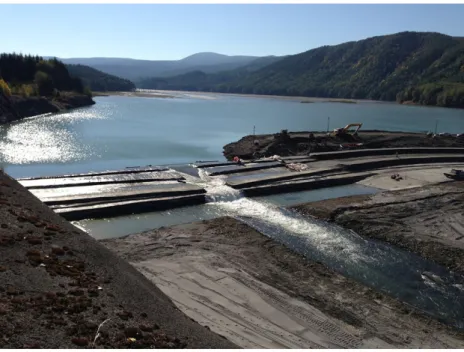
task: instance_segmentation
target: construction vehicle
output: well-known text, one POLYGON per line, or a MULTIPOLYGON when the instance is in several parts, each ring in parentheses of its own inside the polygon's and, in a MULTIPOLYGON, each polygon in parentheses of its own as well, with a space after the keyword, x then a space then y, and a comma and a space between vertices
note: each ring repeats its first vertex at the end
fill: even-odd
POLYGON ((340 137, 348 135, 354 136, 357 135, 359 129, 362 127, 362 123, 351 123, 353 124, 349 124, 343 128, 338 128, 334 129, 331 135, 335 137, 340 137), (353 130, 352 131, 352 127, 358 127, 353 130))

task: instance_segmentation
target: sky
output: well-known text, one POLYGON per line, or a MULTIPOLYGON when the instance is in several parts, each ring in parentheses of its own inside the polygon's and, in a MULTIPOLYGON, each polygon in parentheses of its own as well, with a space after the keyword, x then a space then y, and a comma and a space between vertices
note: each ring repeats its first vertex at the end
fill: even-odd
POLYGON ((87 4, 22 4, 14 5, 0 4, 0 11, 3 33, 0 43, 0 52, 12 52, 64 58, 79 57, 117 57, 154 60, 176 60, 198 52, 214 52, 230 55, 252 55, 256 56, 297 54, 323 45, 330 45, 403 31, 432 31, 457 36, 464 36, 464 4, 450 5, 318 5, 314 4, 292 5, 279 4, 275 5, 211 4, 194 5, 132 4, 107 5, 87 4))

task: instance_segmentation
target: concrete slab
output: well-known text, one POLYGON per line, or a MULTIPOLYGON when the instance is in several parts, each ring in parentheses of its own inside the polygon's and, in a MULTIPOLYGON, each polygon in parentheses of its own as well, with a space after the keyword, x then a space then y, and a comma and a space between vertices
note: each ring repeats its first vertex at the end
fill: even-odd
POLYGON ((288 174, 289 170, 288 168, 282 166, 282 167, 260 170, 253 171, 241 174, 237 174, 227 175, 227 181, 230 182, 240 181, 261 179, 262 178, 288 174))
POLYGON ((248 164, 244 166, 227 167, 222 169, 209 170, 207 171, 210 176, 221 175, 225 175, 239 173, 245 173, 251 171, 261 170, 270 168, 274 168, 283 165, 279 162, 268 162, 270 163, 258 164, 248 164))
POLYGON ((374 173, 366 172, 361 173, 349 174, 336 176, 332 176, 294 181, 269 184, 268 185, 246 188, 242 189, 242 191, 245 195, 250 197, 282 193, 317 189, 336 186, 341 186, 356 183, 374 175, 374 173))
POLYGON ((396 153, 401 154, 464 154, 464 148, 428 147, 416 147, 412 148, 408 147, 402 148, 389 148, 367 149, 345 150, 330 152, 311 153, 311 157, 319 160, 338 159, 352 158, 357 157, 381 155, 395 155, 396 153))
POLYGON ((434 155, 417 155, 396 157, 382 158, 366 160, 356 160, 344 162, 341 166, 348 171, 362 171, 401 165, 425 164, 449 162, 464 162, 464 154, 458 155, 442 155, 436 154, 434 155))
POLYGON ((287 181, 295 179, 304 178, 308 178, 325 174, 332 173, 338 173, 343 170, 340 168, 322 168, 318 169, 312 169, 307 171, 295 172, 288 171, 288 172, 282 174, 267 176, 266 175, 262 177, 258 178, 257 177, 243 178, 239 180, 228 180, 226 183, 227 185, 236 189, 241 189, 276 182, 283 181, 287 181))
POLYGON ((280 159, 287 163, 308 163, 315 162, 318 160, 311 157, 303 157, 305 158, 294 159, 284 158, 280 159))
POLYGON ((61 177, 26 180, 19 180, 20 184, 29 189, 48 188, 99 185, 123 183, 133 183, 159 181, 175 181, 182 180, 185 178, 177 173, 169 171, 150 171, 152 172, 129 173, 106 175, 98 175, 74 177, 67 178, 61 177))
POLYGON ((279 158, 282 160, 288 160, 293 162, 297 162, 301 159, 306 159, 311 157, 308 155, 300 155, 298 156, 286 156, 279 158))
POLYGON ((156 198, 170 196, 193 194, 203 194, 206 192, 203 188, 193 185, 176 182, 170 183, 148 182, 140 184, 126 184, 94 186, 88 186, 46 189, 32 189, 31 192, 42 201, 48 205, 94 202, 108 202, 116 200, 144 198, 156 198))
POLYGON ((76 221, 86 219, 92 219, 107 218, 126 215, 143 213, 164 210, 179 207, 201 204, 206 203, 205 194, 198 194, 196 195, 181 196, 177 197, 153 198, 134 200, 125 201, 114 203, 109 203, 87 206, 80 206, 56 209, 54 211, 69 221, 76 221))
MULTIPOLYGON (((238 165, 234 162, 231 162, 227 161, 225 162, 203 163, 196 163, 192 165, 197 168, 203 168, 218 167, 223 166, 238 165)), ((247 164, 252 163, 262 163, 275 162, 275 160, 261 160, 257 159, 259 160, 247 161, 245 161, 243 162, 247 164)))
POLYGON ((206 168, 215 167, 232 165, 236 165, 236 163, 232 162, 215 162, 213 163, 197 163, 193 164, 194 167, 199 168, 206 168))
POLYGON ((42 176, 38 177, 22 178, 18 179, 18 181, 31 180, 41 179, 60 178, 82 177, 85 176, 103 176, 108 175, 127 174, 131 174, 148 172, 153 171, 165 171, 170 170, 166 167, 155 167, 149 166, 151 167, 131 167, 121 170, 113 170, 94 172, 76 174, 72 174, 53 176, 42 176))

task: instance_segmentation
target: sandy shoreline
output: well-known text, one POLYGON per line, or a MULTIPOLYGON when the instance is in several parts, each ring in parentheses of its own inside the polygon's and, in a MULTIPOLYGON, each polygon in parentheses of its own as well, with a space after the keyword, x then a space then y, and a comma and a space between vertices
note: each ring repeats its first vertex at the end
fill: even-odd
POLYGON ((183 312, 241 347, 256 348, 455 348, 464 345, 464 335, 412 310, 397 300, 376 292, 323 266, 302 257, 244 224, 230 218, 221 218, 214 220, 175 226, 128 236, 124 238, 101 241, 109 248, 127 260, 171 298, 183 312))
POLYGON ((189 91, 154 90, 140 90, 142 91, 130 92, 94 92, 95 96, 135 96, 142 97, 165 98, 176 98, 184 96, 191 98, 208 99, 214 99, 215 96, 225 96, 240 97, 273 99, 286 100, 305 103, 318 102, 324 102, 348 104, 376 103, 381 104, 394 104, 394 102, 367 100, 344 99, 330 98, 307 97, 293 96, 260 95, 252 94, 219 93, 213 92, 189 91))

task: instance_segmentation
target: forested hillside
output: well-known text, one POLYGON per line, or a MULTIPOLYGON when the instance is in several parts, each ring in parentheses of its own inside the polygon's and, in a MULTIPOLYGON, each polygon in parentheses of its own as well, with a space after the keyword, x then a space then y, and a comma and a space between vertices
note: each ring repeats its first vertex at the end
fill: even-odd
POLYGON ((111 91, 131 91, 135 89, 134 83, 126 79, 121 78, 113 75, 108 74, 85 65, 74 65, 70 64, 66 65, 70 74, 81 79, 85 86, 89 87, 93 91, 98 91, 102 92, 111 91))
MULTIPOLYGON (((355 42, 350 42, 334 46, 325 46, 299 54, 290 56, 252 72, 232 71, 210 75, 198 72, 156 81, 158 89, 163 86, 187 90, 201 90, 221 92, 339 98, 383 100, 452 107, 464 107, 464 40, 437 33, 403 32, 397 34, 375 37, 355 42)), ((144 81, 145 88, 150 88, 148 82, 144 81)))
POLYGON ((27 117, 57 112, 95 104, 91 97, 91 91, 85 87, 80 79, 71 75, 64 64, 56 59, 45 60, 41 57, 36 56, 12 54, 0 54, 0 125, 27 117))
POLYGON ((11 54, 0 54, 0 78, 2 82, 0 86, 3 91, 6 95, 16 94, 26 96, 53 96, 58 94, 62 91, 81 93, 85 93, 85 88, 82 82, 79 78, 71 76, 66 67, 63 63, 56 59, 45 60, 38 56, 11 54))

